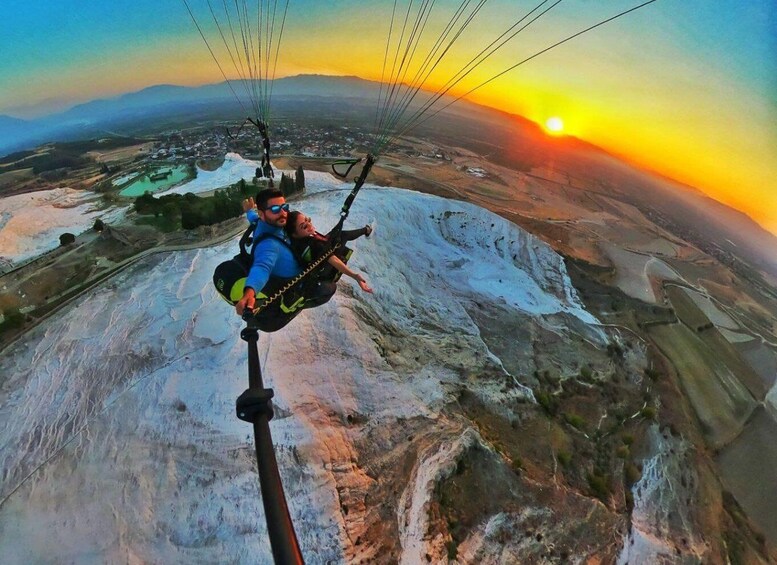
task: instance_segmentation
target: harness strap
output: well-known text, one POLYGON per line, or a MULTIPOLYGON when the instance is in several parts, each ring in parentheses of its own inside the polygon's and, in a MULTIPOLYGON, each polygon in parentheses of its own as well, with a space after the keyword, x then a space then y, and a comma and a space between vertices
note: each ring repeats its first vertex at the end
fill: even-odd
POLYGON ((274 178, 274 172, 271 165, 270 156, 270 144, 267 125, 264 121, 255 120, 248 118, 249 121, 258 128, 262 138, 262 154, 261 167, 264 176, 270 179, 274 178))
POLYGON ((266 299, 259 305, 254 307, 254 308, 251 312, 252 315, 256 315, 278 299, 282 297, 283 294, 313 271, 332 255, 333 255, 340 246, 339 242, 332 247, 332 248, 328 250, 320 257, 313 262, 298 275, 290 280, 287 284, 282 287, 271 296, 266 299))
POLYGON ((287 247, 299 261, 299 258, 289 243, 284 239, 269 233, 262 234, 254 240, 252 236, 256 228, 256 222, 252 222, 241 237, 239 244, 241 254, 249 256, 253 259, 256 247, 262 241, 269 238, 275 239, 287 247), (249 244, 251 247, 250 252, 245 249, 249 244))

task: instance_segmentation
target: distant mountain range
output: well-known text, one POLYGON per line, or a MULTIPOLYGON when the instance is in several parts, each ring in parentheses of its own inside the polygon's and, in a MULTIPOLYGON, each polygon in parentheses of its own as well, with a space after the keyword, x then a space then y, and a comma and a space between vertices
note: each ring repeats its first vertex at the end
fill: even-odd
MULTIPOLYGON (((32 120, 26 120, 0 115, 0 156, 16 151, 30 148, 49 141, 65 141, 87 138, 108 133, 126 134, 139 122, 146 122, 151 119, 184 115, 198 115, 205 109, 221 108, 225 111, 235 110, 239 108, 228 82, 197 87, 189 87, 170 85, 158 85, 114 98, 96 100, 75 106, 63 112, 32 120)), ((337 77, 317 75, 302 75, 275 80, 273 84, 273 100, 287 97, 314 97, 377 98, 380 84, 353 77, 337 77)), ((232 82, 233 86, 241 96, 242 83, 232 82)))
POLYGON ((3 115, 0 115, 0 153, 5 152, 5 147, 10 144, 14 143, 19 136, 24 136, 29 130, 31 126, 31 122, 3 115))
MULTIPOLYGON (((744 257, 777 276, 777 255, 774 236, 759 226, 748 217, 704 196, 701 192, 656 175, 641 173, 637 182, 633 176, 635 169, 599 148, 576 138, 549 139, 536 124, 521 117, 470 103, 459 103, 446 110, 445 119, 422 125, 414 130, 418 134, 425 134, 455 146, 462 142, 495 163, 527 170, 546 162, 550 155, 562 168, 586 172, 595 176, 606 171, 610 177, 616 170, 623 173, 621 187, 631 187, 629 199, 658 211, 672 223, 692 228, 696 241, 710 241, 727 252, 744 257)), ((34 120, 24 120, 0 115, 0 156, 55 140, 66 141, 110 135, 140 135, 217 119, 236 119, 246 114, 236 100, 228 82, 197 87, 158 85, 114 98, 97 100, 75 106, 66 111, 34 120)), ((341 123, 352 118, 361 122, 373 116, 381 84, 352 76, 299 75, 275 80, 272 89, 274 115, 292 116, 300 120, 328 118, 341 123)), ((232 85, 243 99, 241 83, 233 81, 232 85)))

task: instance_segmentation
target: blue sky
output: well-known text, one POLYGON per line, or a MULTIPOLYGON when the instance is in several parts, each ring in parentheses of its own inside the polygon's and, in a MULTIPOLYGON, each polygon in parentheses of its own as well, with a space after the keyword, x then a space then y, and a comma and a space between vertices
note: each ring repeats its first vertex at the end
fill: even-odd
MULTIPOLYGON (((120 63, 150 49, 175 47, 169 54, 174 57, 190 47, 197 49, 197 35, 181 0, 100 1, 96 0, 6 0, 0 25, 0 86, 0 113, 8 113, 8 109, 53 97, 76 98, 82 101, 111 92, 111 75, 121 73, 120 63), (78 96, 73 88, 54 88, 31 93, 24 85, 33 77, 49 74, 64 77, 77 77, 79 68, 85 65, 110 66, 113 60, 117 65, 105 77, 104 83, 89 85, 78 96)), ((596 33, 613 43, 624 34, 637 37, 647 50, 670 38, 673 48, 682 51, 688 60, 721 73, 728 79, 777 100, 777 4, 772 0, 741 1, 729 0, 660 0, 634 16, 631 22, 614 24, 610 30, 596 33)), ((391 2, 291 0, 288 36, 313 34, 325 41, 344 30, 385 35, 376 13, 389 14, 391 2)), ((616 0, 568 0, 553 12, 557 22, 576 20, 593 21, 605 6, 609 11, 638 3, 616 0)), ((181 70, 175 63, 162 57, 157 63, 171 68, 173 76, 180 76, 181 70)), ((200 16, 206 13, 202 0, 190 0, 200 16)), ((152 84, 139 73, 135 82, 137 89, 152 84)), ((504 4, 506 10, 516 2, 492 1, 492 5, 504 4)), ((209 64, 206 53, 202 63, 209 64)))

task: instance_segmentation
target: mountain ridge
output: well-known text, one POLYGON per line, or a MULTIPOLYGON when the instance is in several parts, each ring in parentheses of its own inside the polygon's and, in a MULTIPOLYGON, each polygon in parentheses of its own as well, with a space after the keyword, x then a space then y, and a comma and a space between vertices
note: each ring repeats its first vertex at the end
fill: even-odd
MULTIPOLYGON (((65 111, 34 120, 21 120, 7 116, 0 116, 0 154, 23 149, 60 137, 72 139, 104 136, 125 129, 129 135, 133 123, 152 123, 171 115, 186 117, 206 113, 215 107, 228 109, 236 114, 240 111, 227 81, 194 87, 165 84, 151 86, 115 97, 95 100, 77 105, 65 111)), ((523 136, 525 144, 535 152, 597 155, 639 171, 661 181, 644 183, 647 189, 674 195, 695 211, 693 216, 714 217, 717 232, 706 227, 699 231, 699 238, 716 238, 719 232, 736 247, 756 250, 762 264, 766 263, 771 272, 777 276, 777 251, 769 253, 770 248, 777 249, 775 236, 742 212, 731 214, 731 208, 707 196, 697 189, 635 165, 587 141, 569 136, 548 139, 537 124, 522 116, 470 102, 463 101, 444 111, 449 118, 458 117, 464 120, 483 119, 502 132, 501 142, 506 143, 517 135, 523 136), (745 228, 749 241, 743 241, 739 234, 745 228), (682 193, 694 193, 690 200, 682 193), (738 226, 732 230, 729 221, 738 226), (676 190, 670 192, 669 182, 676 190)), ((302 74, 274 80, 273 94, 278 106, 295 99, 334 99, 369 100, 377 98, 381 84, 354 76, 336 76, 316 74, 302 74)), ((664 215, 683 219, 672 205, 663 208, 664 215)), ((737 251, 722 240, 716 243, 732 254, 737 251)))

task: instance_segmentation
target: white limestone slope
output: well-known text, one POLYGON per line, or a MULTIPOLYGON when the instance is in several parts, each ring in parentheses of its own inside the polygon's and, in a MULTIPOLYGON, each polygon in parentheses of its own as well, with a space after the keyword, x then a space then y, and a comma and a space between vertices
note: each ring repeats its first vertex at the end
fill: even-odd
POLYGON ((98 202, 99 196, 92 192, 63 187, 50 190, 17 195, 0 198, 0 264, 16 264, 46 252, 59 246, 59 236, 68 232, 77 235, 91 228, 97 218, 101 218, 107 222, 111 222, 123 216, 127 207, 116 208, 106 211, 101 209, 98 202))
POLYGON ((699 491, 699 481, 692 463, 692 447, 687 441, 661 434, 656 424, 648 430, 652 456, 645 461, 640 480, 633 486, 634 502, 630 530, 624 541, 623 547, 617 561, 618 565, 650 565, 654 563, 680 563, 689 565, 708 562, 710 545, 697 533, 699 529, 694 517, 696 507, 704 504, 699 491), (674 540, 683 540, 682 552, 678 552, 674 540))
MULTIPOLYGON (((235 242, 211 248, 152 256, 78 300, 5 352, 0 362, 0 460, 4 461, 0 483, 0 543, 5 564, 45 562, 211 563, 215 562, 268 563, 271 559, 256 476, 251 427, 234 417, 234 400, 247 386, 245 345, 238 337, 242 323, 212 289, 212 268, 235 252, 235 242)), ((590 328, 589 339, 604 340, 593 317, 579 304, 560 257, 540 241, 494 214, 473 206, 404 190, 365 187, 356 201, 347 227, 375 222, 374 236, 354 242, 352 266, 363 273, 376 291, 370 296, 344 280, 331 303, 302 314, 284 330, 261 337, 259 347, 266 384, 274 388, 276 413, 271 426, 290 509, 308 563, 344 562, 359 530, 359 515, 354 509, 346 522, 341 507, 344 490, 357 491, 374 481, 355 447, 356 431, 348 426, 347 415, 367 415, 371 426, 398 426, 417 417, 437 422, 441 433, 462 433, 439 412, 447 402, 445 385, 470 368, 499 366, 466 310, 479 302, 496 301, 539 319, 552 318, 556 327, 565 320, 590 328), (393 351, 385 336, 405 336, 414 346, 393 351)), ((424 553, 424 507, 432 493, 425 478, 439 474, 431 460, 406 488, 408 514, 401 517, 402 562, 413 562, 424 553)), ((350 185, 324 176, 306 175, 312 193, 298 204, 323 230, 334 224, 350 185)))

